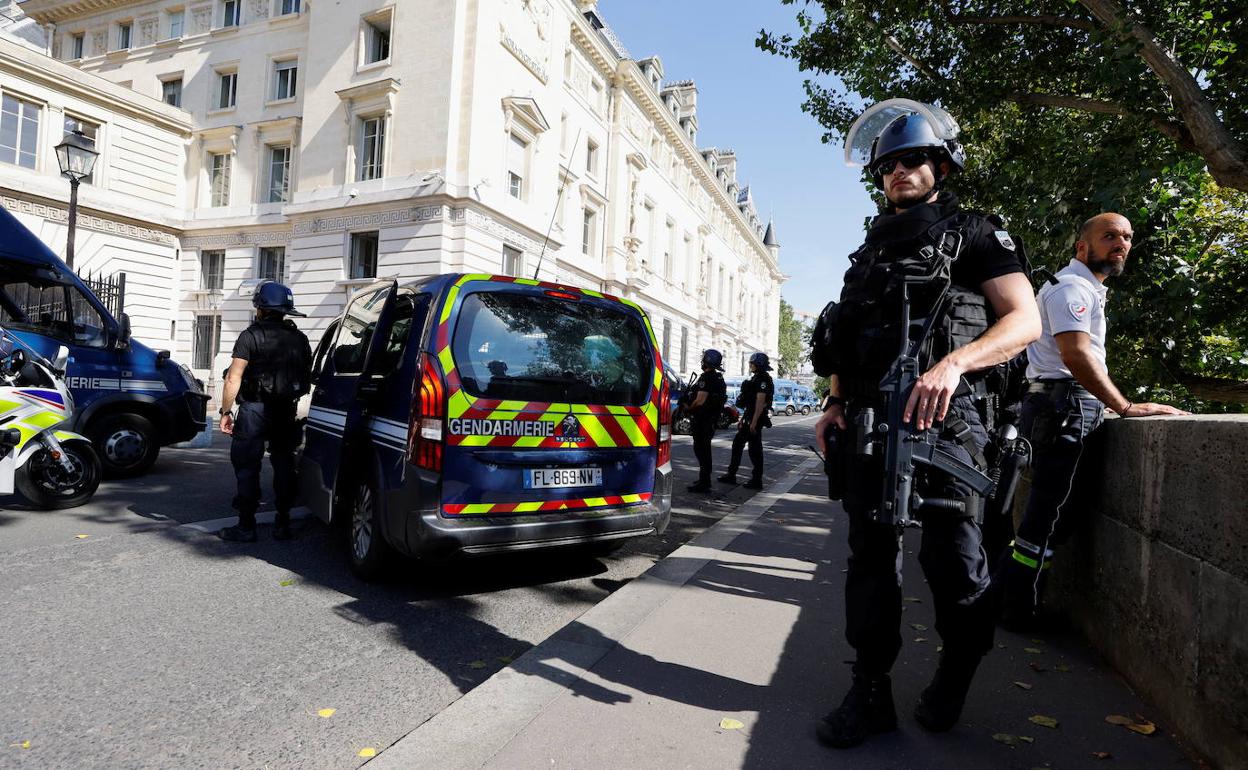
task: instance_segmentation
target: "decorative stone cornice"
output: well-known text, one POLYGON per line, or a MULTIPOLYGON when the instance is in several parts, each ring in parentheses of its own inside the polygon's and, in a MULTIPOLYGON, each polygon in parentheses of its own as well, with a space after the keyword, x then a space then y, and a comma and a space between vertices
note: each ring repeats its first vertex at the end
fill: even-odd
MULTIPOLYGON (((172 233, 138 225, 98 216, 80 208, 77 214, 76 224, 78 228, 96 231, 167 246, 175 247, 179 244, 177 237, 172 233)), ((49 203, 20 198, 8 195, 0 195, 0 205, 12 212, 28 215, 60 223, 68 223, 68 209, 57 203, 49 203)))
POLYGON ((24 14, 42 24, 56 23, 84 15, 92 15, 142 4, 147 0, 28 0, 21 6, 24 14))

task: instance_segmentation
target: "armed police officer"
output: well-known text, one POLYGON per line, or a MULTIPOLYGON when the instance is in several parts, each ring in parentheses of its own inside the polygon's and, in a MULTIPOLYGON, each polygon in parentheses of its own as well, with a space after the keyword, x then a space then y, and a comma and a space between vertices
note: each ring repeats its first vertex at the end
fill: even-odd
POLYGON ((301 439, 295 412, 298 398, 310 390, 311 351, 308 339, 286 316, 305 317, 295 309, 292 291, 280 283, 269 281, 259 284, 253 295, 256 320, 240 335, 233 348, 232 361, 225 378, 220 414, 222 432, 233 437, 230 456, 236 474, 237 492, 232 504, 238 513, 238 524, 219 531, 222 540, 253 543, 256 539, 256 511, 259 503, 261 465, 267 443, 272 468, 276 513, 273 535, 278 540, 291 539, 290 514, 297 492, 293 454, 301 439), (232 411, 236 402, 238 409, 236 417, 232 411))
POLYGON ((726 386, 722 373, 722 353, 714 348, 703 351, 701 362, 702 372, 685 395, 687 407, 690 414, 694 452, 699 464, 699 477, 696 483, 687 487, 690 492, 704 493, 711 491, 712 459, 712 442, 726 399, 726 386))
POLYGON ((833 442, 839 449, 831 463, 842 472, 851 552, 846 582, 847 640, 856 652, 851 686, 841 705, 817 725, 820 740, 842 749, 897 727, 889 674, 901 648, 901 530, 895 503, 898 498, 923 523, 919 560, 933 594, 937 628, 944 645, 936 675, 919 699, 913 716, 928 731, 946 731, 956 725, 978 662, 992 648, 995 620, 989 593, 989 564, 981 545, 982 498, 964 478, 983 477, 983 451, 988 441, 980 389, 981 373, 1018 355, 1041 331, 1030 283, 1016 244, 997 220, 961 210, 956 195, 942 188, 950 176, 963 168, 965 160, 954 120, 941 109, 906 100, 889 100, 864 113, 847 136, 847 157, 854 149, 886 199, 883 212, 872 220, 864 244, 851 257, 839 303, 829 303, 817 330, 816 370, 830 375, 830 394, 816 429, 816 444, 825 452, 833 442), (894 480, 885 457, 917 445, 926 441, 930 465, 898 478, 907 493, 903 498, 887 496, 885 479, 894 480), (886 391, 904 355, 918 361, 908 390, 886 391), (873 415, 886 415, 891 407, 902 425, 871 423, 873 415), (880 436, 903 436, 902 445, 881 445, 880 436), (936 470, 936 460, 963 471, 936 470), (832 429, 839 431, 834 442, 825 440, 832 429))
POLYGON ((767 354, 762 352, 754 352, 749 359, 750 378, 742 383, 736 404, 742 413, 738 425, 738 431, 733 441, 729 469, 718 481, 728 484, 735 484, 737 471, 741 464, 743 449, 748 445, 749 456, 752 466, 752 477, 744 485, 747 489, 763 489, 764 463, 761 430, 771 426, 770 416, 774 395, 774 382, 769 372, 771 368, 767 354))
POLYGON ((993 581, 1004 591, 1003 626, 1033 632, 1045 629, 1048 619, 1041 613, 1045 577, 1053 555, 1052 546, 1063 541, 1070 531, 1068 518, 1081 507, 1073 498, 1074 481, 1088 435, 1101 424, 1105 405, 1122 417, 1188 414, 1165 404, 1133 403, 1114 386, 1106 366, 1106 279, 1122 274, 1134 238, 1131 223, 1117 213, 1103 213, 1084 221, 1079 231, 1074 259, 1056 275, 1057 283, 1044 285, 1037 298, 1043 325, 1043 335, 1029 346, 1027 375, 1029 382, 1020 425, 1032 448, 1032 484, 1024 516, 1013 543, 1002 556, 993 581))

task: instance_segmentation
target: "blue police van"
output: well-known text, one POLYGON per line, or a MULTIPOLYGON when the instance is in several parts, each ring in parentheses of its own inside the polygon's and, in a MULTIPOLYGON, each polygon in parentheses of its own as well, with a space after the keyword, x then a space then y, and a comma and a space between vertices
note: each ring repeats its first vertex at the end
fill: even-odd
POLYGON ((162 446, 191 439, 206 428, 207 393, 186 367, 173 362, 168 351, 155 351, 131 337, 128 317, 114 318, 86 284, 9 212, 0 207, 0 325, 50 359, 63 344, 71 351, 65 377, 76 407, 72 429, 89 437, 98 451, 105 473, 115 477, 135 476, 148 470, 156 460, 162 446))
POLYGON ((322 521, 344 523, 350 566, 364 578, 377 577, 396 556, 421 557, 470 555, 575 545, 608 551, 632 537, 663 532, 670 519, 672 487, 670 390, 649 320, 636 304, 594 291, 503 276, 450 274, 406 283, 380 281, 358 291, 323 335, 316 349, 300 476, 303 500, 322 521))

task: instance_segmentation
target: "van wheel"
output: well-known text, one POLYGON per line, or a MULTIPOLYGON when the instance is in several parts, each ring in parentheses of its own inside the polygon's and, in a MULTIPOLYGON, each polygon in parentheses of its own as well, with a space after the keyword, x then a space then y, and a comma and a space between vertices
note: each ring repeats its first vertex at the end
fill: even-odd
POLYGON ((788 416, 793 416, 795 412, 795 408, 790 404, 785 407, 785 414, 788 416))
POLYGON ((111 478, 126 478, 140 475, 148 471, 156 461, 160 448, 154 425, 144 417, 134 414, 125 413, 109 415, 93 422, 88 432, 98 452, 104 474, 111 478))
POLYGON ((811 411, 811 406, 807 404, 802 407, 802 412, 803 416, 809 415, 811 411))
POLYGON ((383 503, 376 483, 369 474, 367 478, 355 481, 349 507, 350 516, 347 522, 347 536, 348 554, 352 570, 361 578, 372 581, 383 577, 394 558, 394 551, 386 541, 382 529, 383 503))

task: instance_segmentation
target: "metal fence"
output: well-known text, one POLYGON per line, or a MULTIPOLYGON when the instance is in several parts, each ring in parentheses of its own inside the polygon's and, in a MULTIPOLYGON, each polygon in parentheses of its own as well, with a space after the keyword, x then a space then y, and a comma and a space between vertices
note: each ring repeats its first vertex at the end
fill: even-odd
POLYGON ((121 272, 108 276, 89 276, 82 278, 92 292, 96 295, 109 311, 114 318, 120 318, 125 306, 126 272, 121 272))

